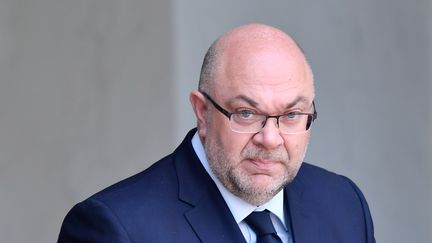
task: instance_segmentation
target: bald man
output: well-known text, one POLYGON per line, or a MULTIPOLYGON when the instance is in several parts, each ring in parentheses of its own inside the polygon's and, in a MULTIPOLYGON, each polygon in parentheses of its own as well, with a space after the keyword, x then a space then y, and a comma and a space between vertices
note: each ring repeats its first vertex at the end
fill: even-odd
POLYGON ((205 56, 201 72, 198 90, 192 91, 189 98, 197 120, 197 128, 191 130, 176 150, 141 173, 109 187, 77 205, 67 214, 60 231, 59 242, 225 242, 243 242, 352 243, 375 243, 372 222, 368 206, 361 192, 355 184, 347 178, 303 162, 313 124, 317 116, 314 100, 313 74, 302 51, 293 39, 279 29, 261 24, 251 24, 239 27, 223 35, 212 44, 205 56))

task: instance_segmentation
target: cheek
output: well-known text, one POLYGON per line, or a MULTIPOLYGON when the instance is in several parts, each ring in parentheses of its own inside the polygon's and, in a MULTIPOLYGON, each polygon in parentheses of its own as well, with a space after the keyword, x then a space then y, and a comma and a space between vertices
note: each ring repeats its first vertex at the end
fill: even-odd
POLYGON ((204 118, 203 121, 198 128, 198 132, 200 136, 204 142, 209 138, 211 140, 217 140, 217 132, 219 128, 219 121, 213 121, 212 119, 213 114, 209 111, 210 112, 206 113, 204 118))
POLYGON ((220 142, 228 156, 229 156, 233 159, 237 159, 241 156, 240 155, 243 150, 247 145, 250 140, 250 138, 249 138, 243 134, 235 133, 230 130, 226 133, 220 135, 220 142))
POLYGON ((228 132, 222 129, 216 134, 214 134, 214 139, 215 137, 217 143, 220 147, 222 152, 227 160, 235 164, 240 163, 241 158, 241 154, 244 149, 247 145, 250 140, 250 136, 246 134, 241 134, 233 132, 229 129, 228 132))
POLYGON ((309 140, 310 135, 311 134, 307 133, 306 134, 289 136, 284 138, 284 144, 285 148, 288 153, 290 159, 297 158, 303 156, 309 140))
POLYGON ((207 121, 206 132, 206 136, 213 139, 216 143, 224 152, 225 156, 229 156, 228 159, 237 159, 240 155, 240 154, 243 149, 247 144, 251 138, 251 135, 247 134, 243 134, 237 133, 232 131, 229 125, 227 118, 222 116, 213 116, 213 120, 210 116, 207 121))

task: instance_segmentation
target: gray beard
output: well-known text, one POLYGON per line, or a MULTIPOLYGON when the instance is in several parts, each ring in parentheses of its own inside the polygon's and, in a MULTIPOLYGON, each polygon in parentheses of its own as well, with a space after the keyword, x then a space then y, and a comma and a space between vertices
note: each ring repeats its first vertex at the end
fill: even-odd
MULTIPOLYGON (((286 173, 279 177, 274 179, 271 183, 264 188, 254 188, 250 179, 243 171, 233 166, 233 161, 230 161, 228 157, 221 147, 207 139, 205 145, 205 150, 209 164, 213 172, 221 182, 231 193, 254 205, 261 205, 267 202, 292 181, 297 174, 300 167, 307 149, 307 145, 300 161, 291 162, 290 167, 286 167, 286 173)), ((282 161, 284 162, 286 166, 289 166, 287 155, 278 151, 272 152, 253 147, 250 147, 241 152, 241 156, 240 160, 244 158, 251 158, 270 159, 282 161)))

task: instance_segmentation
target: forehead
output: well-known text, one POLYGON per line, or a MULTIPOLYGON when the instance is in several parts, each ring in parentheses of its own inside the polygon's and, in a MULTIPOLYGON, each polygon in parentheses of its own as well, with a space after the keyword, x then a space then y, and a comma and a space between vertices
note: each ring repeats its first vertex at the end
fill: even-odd
POLYGON ((292 102, 300 97, 303 97, 311 102, 314 94, 313 87, 313 78, 309 68, 302 54, 296 52, 292 53, 281 50, 274 49, 270 50, 260 50, 253 52, 238 52, 226 58, 218 74, 215 90, 217 95, 227 99, 231 99, 236 96, 243 95, 257 101, 260 104, 272 106, 273 105, 292 102))
POLYGON ((257 109, 264 113, 273 114, 277 114, 285 112, 289 109, 293 108, 308 109, 312 103, 313 99, 313 90, 308 87, 295 87, 291 89, 274 89, 275 87, 268 88, 268 87, 263 88, 262 86, 248 86, 245 88, 241 88, 237 87, 228 89, 226 92, 219 93, 219 100, 222 100, 224 106, 230 109, 234 109, 242 107, 252 107, 257 109))

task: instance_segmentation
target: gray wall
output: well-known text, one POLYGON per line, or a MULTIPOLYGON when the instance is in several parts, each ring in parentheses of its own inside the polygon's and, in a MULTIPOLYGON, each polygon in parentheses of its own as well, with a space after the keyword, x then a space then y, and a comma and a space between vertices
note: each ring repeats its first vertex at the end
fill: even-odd
POLYGON ((108 185, 143 169, 168 152, 173 143, 172 135, 174 131, 172 112, 174 103, 173 94, 172 6, 165 2, 87 0, 75 1, 43 0, 16 0, 0 2, 0 183, 0 242, 55 242, 62 219, 73 204, 108 185))
POLYGON ((306 51, 315 73, 319 118, 315 127, 307 160, 350 177, 360 186, 367 198, 373 214, 378 242, 432 242, 432 151, 432 56, 431 1, 374 0, 278 1, 267 2, 255 0, 205 2, 196 0, 168 1, 46 0, 1 0, 0 8, 0 242, 54 242, 64 215, 72 205, 106 186, 141 170, 172 150, 195 123, 187 95, 196 86, 202 58, 209 44, 221 33, 243 23, 262 22, 278 26, 295 36, 306 51))

